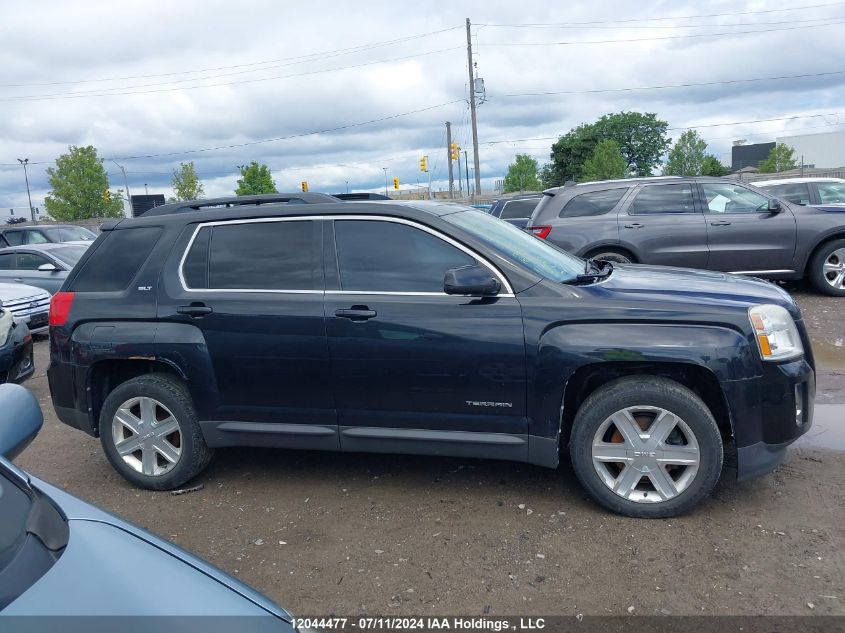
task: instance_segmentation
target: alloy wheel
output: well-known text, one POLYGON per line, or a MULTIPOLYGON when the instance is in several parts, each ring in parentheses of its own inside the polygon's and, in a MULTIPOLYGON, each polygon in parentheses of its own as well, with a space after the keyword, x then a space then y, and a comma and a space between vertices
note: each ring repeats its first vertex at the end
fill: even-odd
POLYGON ((830 253, 823 263, 822 269, 822 273, 826 281, 834 288, 838 290, 845 290, 845 248, 839 248, 830 253))
POLYGON ((112 422, 112 438, 117 452, 126 464, 139 473, 149 476, 158 476, 166 474, 178 463, 182 453, 182 435, 178 422, 169 409, 156 399, 148 397, 135 397, 126 401, 117 409, 112 422))
POLYGON ((650 406, 632 406, 620 410, 608 417, 596 431, 592 444, 592 463, 601 481, 618 496, 639 503, 659 503, 675 498, 690 486, 698 471, 701 457, 698 442, 690 427, 678 416, 666 409, 650 406))

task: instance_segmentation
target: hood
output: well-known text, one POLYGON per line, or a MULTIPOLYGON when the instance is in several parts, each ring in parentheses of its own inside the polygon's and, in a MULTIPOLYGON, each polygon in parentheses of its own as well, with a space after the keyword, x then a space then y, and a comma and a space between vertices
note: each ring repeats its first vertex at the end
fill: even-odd
POLYGON ((181 548, 112 515, 30 475, 30 484, 48 496, 68 520, 70 533, 66 550, 51 569, 46 574, 11 605, 18 608, 18 613, 26 613, 28 608, 36 608, 39 614, 122 615, 255 615, 270 614, 290 623, 292 617, 272 601, 235 578, 181 548), (157 600, 144 601, 134 588, 139 578, 156 578, 156 589, 150 596, 175 596, 178 600, 157 600), (100 589, 91 593, 90 583, 78 581, 86 572, 100 589), (113 588, 113 602, 103 596, 113 588), (122 552, 117 561, 114 552, 122 552))
POLYGON ((593 286, 632 300, 654 301, 662 304, 681 303, 729 307, 733 306, 743 310, 758 304, 775 304, 786 308, 796 319, 800 318, 800 311, 788 293, 774 283, 747 276, 703 270, 632 264, 613 264, 613 273, 606 279, 593 286))
POLYGON ((11 302, 26 298, 48 294, 45 290, 29 285, 17 283, 0 283, 0 302, 11 302))

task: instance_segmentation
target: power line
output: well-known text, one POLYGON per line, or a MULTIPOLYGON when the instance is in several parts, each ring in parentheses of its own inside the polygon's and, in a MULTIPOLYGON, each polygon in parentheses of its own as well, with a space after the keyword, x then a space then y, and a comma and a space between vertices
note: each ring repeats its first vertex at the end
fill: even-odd
POLYGON ((780 12, 799 11, 809 9, 844 5, 845 2, 832 2, 828 3, 774 9, 726 13, 704 14, 680 16, 665 16, 645 18, 617 19, 594 21, 587 21, 559 23, 526 23, 521 25, 511 24, 479 24, 476 26, 513 26, 536 27, 551 27, 565 25, 576 25, 581 26, 595 24, 625 23, 655 21, 720 17, 729 17, 734 16, 766 14, 780 12))
POLYGON ((582 29, 595 30, 599 29, 612 30, 628 29, 632 30, 655 29, 717 28, 722 28, 746 26, 765 26, 783 24, 795 24, 815 22, 825 22, 831 19, 838 19, 844 16, 828 16, 821 18, 809 18, 797 20, 783 20, 759 22, 760 21, 746 22, 699 24, 646 25, 632 25, 628 24, 620 25, 606 25, 586 26, 578 23, 549 25, 545 24, 502 24, 476 25, 497 28, 525 28, 548 29, 582 29))
MULTIPOLYGON (((104 160, 134 160, 185 155, 251 146, 298 138, 339 131, 386 121, 428 111, 461 102, 463 98, 404 112, 385 116, 365 121, 346 124, 325 129, 239 143, 169 152, 129 156, 118 156, 104 157, 104 160)), ((32 165, 52 164, 52 161, 40 161, 29 163, 32 165)), ((15 165, 12 163, 2 163, 3 166, 15 165)))
MULTIPOLYGON (((0 87, 26 87, 62 85, 143 79, 210 72, 285 62, 293 60, 302 60, 294 63, 308 63, 317 61, 321 58, 330 58, 347 54, 354 53, 399 43, 403 43, 462 28, 462 25, 404 37, 351 47, 282 58, 225 66, 152 74, 78 80, 26 83, 16 83, 0 84, 0 87)), ((194 79, 204 79, 199 77, 194 79)))
MULTIPOLYGON (((132 86, 99 90, 83 91, 37 95, 27 95, 12 97, 0 98, 0 102, 19 101, 33 101, 71 99, 91 97, 118 96, 200 89, 262 82, 334 72, 359 68, 385 63, 389 63, 462 49, 462 45, 443 49, 423 52, 389 59, 378 60, 340 67, 267 77, 262 77, 229 82, 224 82, 191 86, 179 86, 146 90, 132 90, 132 86)), ((148 84, 146 86, 165 85, 177 82, 165 82, 157 84, 148 84)), ((209 79, 205 78, 186 81, 197 81, 209 79)))
POLYGON ((666 36, 656 36, 641 38, 613 39, 603 40, 562 41, 554 42, 494 42, 484 43, 489 47, 513 47, 575 45, 581 45, 646 42, 652 42, 662 40, 675 40, 707 37, 709 38, 747 34, 768 33, 779 31, 788 31, 831 26, 845 23, 845 19, 835 21, 828 21, 818 24, 740 31, 735 31, 712 33, 701 33, 666 36))
POLYGON ((491 98, 547 96, 552 95, 566 95, 589 94, 667 89, 710 86, 790 79, 830 76, 845 74, 845 70, 825 72, 775 76, 714 81, 710 82, 697 82, 649 86, 613 88, 578 90, 551 91, 524 93, 512 93, 487 96, 491 98))

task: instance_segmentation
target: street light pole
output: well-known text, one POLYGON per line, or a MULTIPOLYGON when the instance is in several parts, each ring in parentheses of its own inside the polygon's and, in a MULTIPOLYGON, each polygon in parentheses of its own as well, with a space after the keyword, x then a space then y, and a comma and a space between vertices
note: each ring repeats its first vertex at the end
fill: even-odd
POLYGON ((387 167, 383 167, 384 172, 385 184, 385 197, 389 197, 388 193, 387 174, 387 167))
POLYGON ((129 216, 126 217, 131 217, 132 213, 131 195, 129 189, 128 181, 126 172, 123 166, 119 164, 113 159, 108 159, 121 169, 124 179, 127 200, 129 204, 129 216))
POLYGON ((23 159, 17 159, 22 165, 24 169, 25 174, 25 178, 31 218, 34 223, 35 221, 34 212, 32 203, 31 198, 30 187, 28 182, 27 165, 30 159, 27 158, 23 159))

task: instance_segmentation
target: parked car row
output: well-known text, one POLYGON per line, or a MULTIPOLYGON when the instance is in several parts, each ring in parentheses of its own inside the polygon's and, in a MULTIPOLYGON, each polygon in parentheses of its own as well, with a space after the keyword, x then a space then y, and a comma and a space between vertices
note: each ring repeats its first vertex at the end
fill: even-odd
POLYGON ((671 516, 691 509, 710 493, 720 475, 726 444, 734 451, 740 479, 763 475, 781 462, 786 446, 810 428, 815 387, 813 357, 799 309, 784 290, 763 281, 711 272, 590 261, 575 257, 507 223, 471 208, 431 202, 243 203, 227 205, 159 207, 155 216, 108 222, 51 301, 51 360, 48 376, 53 404, 61 422, 99 438, 112 467, 138 487, 161 490, 180 486, 203 471, 218 446, 250 446, 426 454, 506 459, 554 467, 569 454, 579 479, 597 502, 618 513, 639 517, 671 516))

